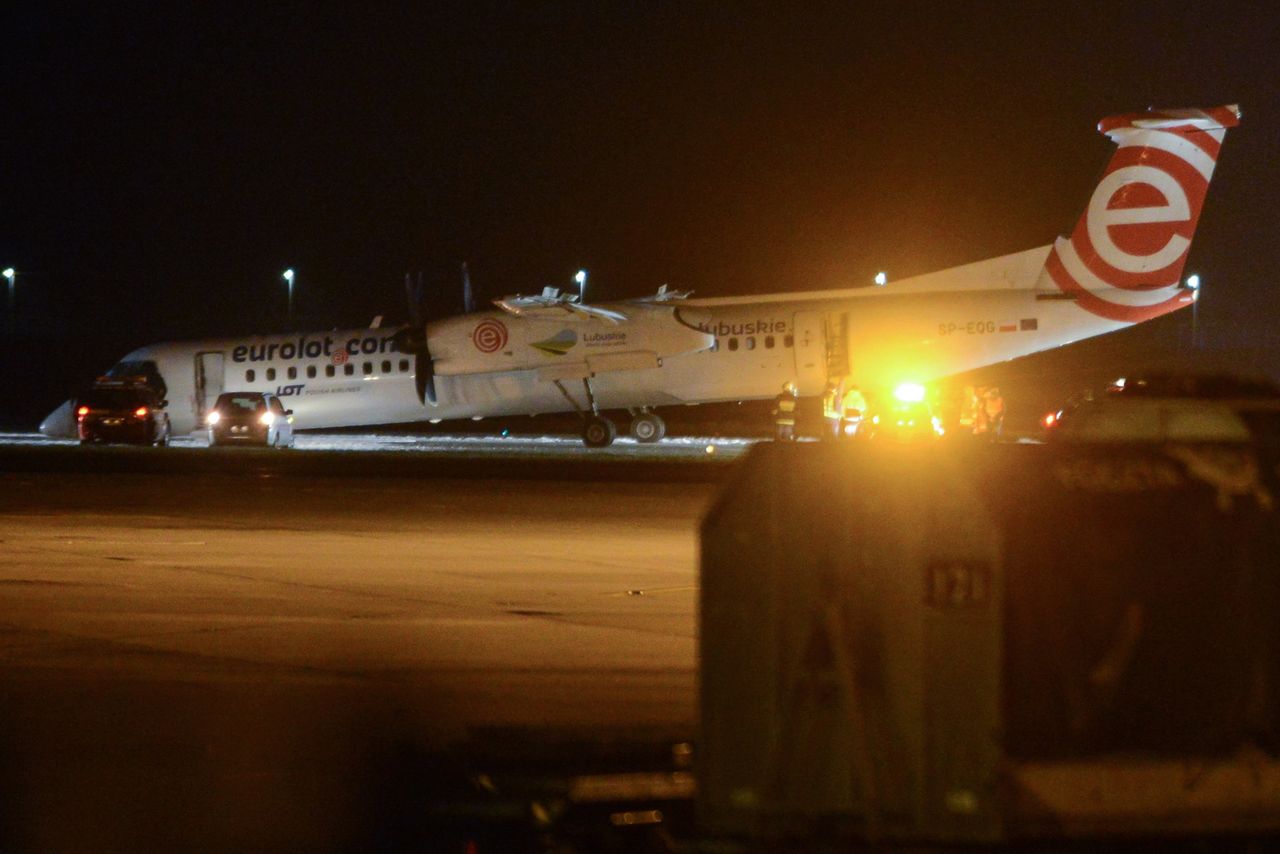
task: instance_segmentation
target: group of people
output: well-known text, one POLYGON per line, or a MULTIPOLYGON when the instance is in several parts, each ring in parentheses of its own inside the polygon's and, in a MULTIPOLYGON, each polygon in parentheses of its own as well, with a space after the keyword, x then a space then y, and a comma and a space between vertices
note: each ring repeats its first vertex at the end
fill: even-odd
MULTIPOLYGON (((837 383, 829 383, 823 397, 823 411, 825 424, 824 437, 832 440, 857 436, 863 428, 867 407, 865 398, 857 386, 851 386, 846 390, 843 381, 837 383)), ((775 400, 774 416, 775 438, 779 441, 794 441, 796 437, 795 429, 798 400, 798 389, 794 382, 788 381, 775 400)))
MULTIPOLYGON (((869 435, 870 424, 867 400, 857 385, 847 385, 845 380, 828 383, 823 396, 824 438, 833 439, 852 438, 869 435)), ((1005 410, 1004 398, 997 386, 965 386, 958 416, 953 423, 963 433, 970 433, 992 440, 998 440, 1002 435, 1005 410)), ((798 404, 798 388, 794 382, 788 381, 775 399, 774 416, 775 438, 780 441, 794 441, 796 437, 796 412, 798 404)))

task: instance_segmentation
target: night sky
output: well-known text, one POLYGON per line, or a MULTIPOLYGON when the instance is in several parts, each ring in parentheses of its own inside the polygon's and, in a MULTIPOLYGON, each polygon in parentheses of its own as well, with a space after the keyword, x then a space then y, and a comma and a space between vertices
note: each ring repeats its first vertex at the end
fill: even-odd
POLYGON ((1047 243, 1071 229, 1112 149, 1094 127, 1102 116, 1146 108, 1241 104, 1245 120, 1228 136, 1187 268, 1205 279, 1197 349, 1190 346, 1190 311, 1079 348, 1003 368, 1010 381, 1032 374, 1074 384, 1085 373, 1164 359, 1280 372, 1276 333, 1277 205, 1280 201, 1280 14, 1268 3, 956 3, 916 5, 678 4, 178 4, 9 4, 1 17, 0 265, 18 268, 16 318, 6 313, 0 426, 31 426, 74 386, 134 347, 159 340, 285 330, 285 267, 297 269, 295 327, 319 328, 404 319, 404 272, 423 269, 435 287, 454 292, 457 261, 469 260, 479 298, 567 285, 579 266, 590 269, 589 299, 601 300, 645 294, 664 282, 710 296, 861 286, 881 268, 900 278, 1047 243))

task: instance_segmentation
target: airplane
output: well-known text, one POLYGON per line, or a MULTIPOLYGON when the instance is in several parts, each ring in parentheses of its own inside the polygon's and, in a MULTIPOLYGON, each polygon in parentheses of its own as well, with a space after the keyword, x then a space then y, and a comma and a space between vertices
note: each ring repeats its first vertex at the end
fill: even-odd
MULTIPOLYGON (((1108 117, 1097 128, 1118 146, 1070 236, 1041 247, 906 279, 885 287, 701 299, 664 288, 644 298, 593 305, 557 289, 496 299, 489 310, 474 311, 464 266, 464 314, 432 317, 409 281, 410 324, 390 329, 380 327, 150 345, 127 354, 107 375, 142 375, 167 398, 174 434, 196 431, 221 391, 273 391, 291 407, 299 430, 562 412, 579 413, 585 445, 608 446, 618 431, 602 410, 627 410, 630 435, 640 442, 655 442, 666 433, 658 407, 773 398, 790 381, 805 396, 821 394, 829 381, 848 380, 865 389, 890 388, 903 381, 923 383, 1125 328, 1192 305, 1198 294, 1180 279, 1226 131, 1241 121, 1237 105, 1207 109, 1156 110, 1108 117)), ((39 429, 48 436, 75 437, 75 418, 70 400, 46 417, 39 429)))

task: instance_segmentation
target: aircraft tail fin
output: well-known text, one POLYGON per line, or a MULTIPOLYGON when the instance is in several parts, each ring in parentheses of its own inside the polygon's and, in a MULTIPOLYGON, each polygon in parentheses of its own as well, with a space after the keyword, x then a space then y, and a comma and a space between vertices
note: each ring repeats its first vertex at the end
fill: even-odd
POLYGON ((1062 291, 1088 312, 1110 320, 1134 324, 1189 305, 1195 296, 1180 286, 1183 269, 1227 129, 1240 124, 1240 107, 1231 105, 1207 109, 1159 110, 1104 118, 1098 126, 1118 147, 1069 238, 1057 238, 1036 288, 1062 291))

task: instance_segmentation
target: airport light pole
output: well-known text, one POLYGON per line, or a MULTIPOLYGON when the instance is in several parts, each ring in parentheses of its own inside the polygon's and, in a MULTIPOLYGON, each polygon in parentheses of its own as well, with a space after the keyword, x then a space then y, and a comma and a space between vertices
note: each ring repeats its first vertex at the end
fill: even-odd
POLYGON ((584 269, 579 269, 574 277, 574 281, 579 285, 579 303, 582 304, 585 299, 585 287, 587 279, 587 271, 584 269))
POLYGON ((293 288, 295 276, 295 272, 293 268, 287 268, 282 275, 287 284, 288 301, 287 306, 288 323, 292 324, 293 302, 293 288))
POLYGON ((15 284, 16 272, 13 267, 7 267, 2 271, 2 275, 7 279, 8 299, 8 309, 11 316, 15 313, 15 284))
POLYGON ((1193 349, 1199 349, 1198 322, 1198 309, 1200 294, 1201 279, 1197 274, 1192 274, 1186 280, 1185 285, 1192 293, 1192 331, 1191 336, 1193 349))

